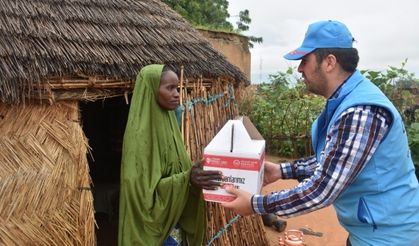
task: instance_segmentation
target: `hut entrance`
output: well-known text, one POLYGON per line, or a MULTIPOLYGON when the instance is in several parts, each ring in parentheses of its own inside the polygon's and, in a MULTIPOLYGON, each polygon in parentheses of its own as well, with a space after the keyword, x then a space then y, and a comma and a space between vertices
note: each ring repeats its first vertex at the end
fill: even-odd
POLYGON ((99 228, 96 229, 97 245, 117 245, 119 192, 120 172, 121 153, 123 137, 129 109, 123 97, 118 97, 94 102, 80 103, 82 122, 83 129, 88 139, 92 154, 88 154, 88 159, 90 170, 90 174, 93 182, 92 189, 94 200, 95 218, 99 228))

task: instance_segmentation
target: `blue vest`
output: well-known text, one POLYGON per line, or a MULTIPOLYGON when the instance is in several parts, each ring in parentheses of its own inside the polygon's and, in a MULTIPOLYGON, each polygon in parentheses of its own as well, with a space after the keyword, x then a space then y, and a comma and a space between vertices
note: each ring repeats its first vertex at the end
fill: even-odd
POLYGON ((408 246, 419 245, 419 187, 409 149, 406 133, 402 119, 396 108, 381 91, 357 70, 342 86, 338 97, 328 100, 324 110, 312 125, 312 136, 313 146, 318 162, 323 158, 320 153, 324 150, 326 136, 335 121, 347 108, 359 105, 374 105, 386 108, 392 114, 392 123, 387 134, 379 145, 371 159, 348 187, 336 200, 334 204, 340 224, 348 231, 352 245, 404 245, 408 246))

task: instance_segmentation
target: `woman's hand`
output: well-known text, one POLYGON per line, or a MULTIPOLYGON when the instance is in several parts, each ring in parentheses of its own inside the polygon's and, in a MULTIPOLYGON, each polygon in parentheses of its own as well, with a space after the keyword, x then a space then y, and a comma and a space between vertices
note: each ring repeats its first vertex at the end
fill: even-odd
POLYGON ((208 170, 204 171, 202 167, 205 161, 203 158, 201 161, 195 164, 192 168, 190 178, 190 183, 194 186, 201 189, 214 190, 218 189, 220 185, 220 181, 222 180, 222 173, 219 171, 212 170, 208 170))

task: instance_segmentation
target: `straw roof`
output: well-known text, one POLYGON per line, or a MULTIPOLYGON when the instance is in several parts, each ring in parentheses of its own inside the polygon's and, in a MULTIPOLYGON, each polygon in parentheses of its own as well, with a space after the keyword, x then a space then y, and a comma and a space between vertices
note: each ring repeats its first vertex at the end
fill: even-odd
POLYGON ((48 78, 84 76, 101 76, 105 78, 123 80, 133 80, 141 67, 153 63, 165 63, 178 71, 180 66, 184 66, 186 76, 193 77, 203 76, 208 78, 229 77, 236 81, 248 81, 238 68, 229 63, 189 24, 179 15, 159 0, 0 0, 0 100, 9 103, 22 101, 36 85, 40 87, 48 78))

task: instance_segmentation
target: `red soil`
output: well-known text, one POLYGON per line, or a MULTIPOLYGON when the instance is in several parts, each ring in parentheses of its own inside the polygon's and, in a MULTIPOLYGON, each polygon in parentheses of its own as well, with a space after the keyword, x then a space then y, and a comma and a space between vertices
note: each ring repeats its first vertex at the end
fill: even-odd
MULTIPOLYGON (((315 231, 323 233, 322 237, 307 235, 303 237, 305 245, 310 246, 318 246, 331 245, 335 246, 346 245, 347 233, 338 222, 333 205, 328 207, 308 214, 286 219, 283 219, 287 221, 287 226, 286 230, 293 229, 298 229, 302 227, 308 227, 315 231)), ((280 180, 264 187, 262 191, 263 194, 283 189, 290 188, 297 185, 297 181, 291 180, 280 180)), ((284 233, 276 232, 273 227, 265 227, 267 235, 271 246, 277 246, 279 243, 279 236, 284 237, 284 233)), ((273 156, 266 158, 271 161, 276 161, 273 156)))

